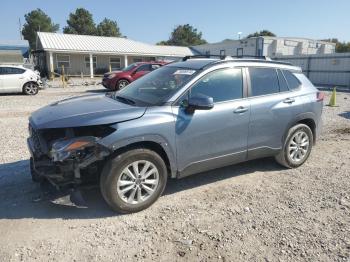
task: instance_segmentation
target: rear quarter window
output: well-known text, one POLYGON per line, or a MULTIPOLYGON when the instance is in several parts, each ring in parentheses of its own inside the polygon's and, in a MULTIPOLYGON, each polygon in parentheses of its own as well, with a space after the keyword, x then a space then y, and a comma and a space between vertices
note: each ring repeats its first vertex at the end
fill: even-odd
POLYGON ((286 79, 290 90, 294 90, 299 88, 301 84, 301 82, 295 77, 293 73, 287 70, 283 70, 283 73, 286 79))

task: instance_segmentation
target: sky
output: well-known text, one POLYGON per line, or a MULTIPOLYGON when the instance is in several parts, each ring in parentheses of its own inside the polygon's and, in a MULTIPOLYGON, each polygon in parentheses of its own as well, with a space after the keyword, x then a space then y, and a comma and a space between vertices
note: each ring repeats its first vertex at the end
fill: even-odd
POLYGON ((261 0, 238 1, 220 0, 176 0, 172 1, 164 0, 135 0, 131 1, 105 0, 94 1, 86 0, 63 0, 57 1, 49 0, 45 1, 33 0, 3 0, 0 4, 0 40, 15 40, 20 39, 19 26, 19 18, 23 26, 25 22, 24 15, 34 9, 39 8, 49 15, 55 23, 60 24, 60 33, 66 24, 69 13, 80 7, 88 9, 93 15, 95 23, 99 23, 105 17, 117 21, 122 33, 131 39, 153 44, 169 38, 171 32, 177 25, 189 23, 203 33, 203 38, 209 42, 218 42, 228 38, 233 39, 238 38, 237 32, 242 32, 242 36, 257 31, 265 29, 272 31, 278 36, 293 37, 303 37, 315 39, 336 38, 342 41, 350 41, 350 20, 349 16, 350 0, 261 0))

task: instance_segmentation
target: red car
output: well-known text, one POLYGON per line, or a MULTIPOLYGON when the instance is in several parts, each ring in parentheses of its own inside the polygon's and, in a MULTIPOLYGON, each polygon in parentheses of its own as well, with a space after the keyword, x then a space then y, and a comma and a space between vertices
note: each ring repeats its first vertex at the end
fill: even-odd
POLYGON ((113 90, 119 90, 123 88, 130 83, 141 77, 146 74, 166 64, 165 62, 137 62, 139 63, 134 63, 128 66, 120 71, 116 71, 105 73, 102 81, 102 85, 106 88, 113 90))

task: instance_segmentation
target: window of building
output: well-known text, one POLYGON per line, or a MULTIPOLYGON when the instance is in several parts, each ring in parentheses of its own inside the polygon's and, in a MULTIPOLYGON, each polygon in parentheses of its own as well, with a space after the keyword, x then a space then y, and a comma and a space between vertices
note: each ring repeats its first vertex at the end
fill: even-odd
POLYGON ((242 57, 243 55, 243 48, 237 48, 236 52, 237 52, 236 56, 237 54, 237 57, 242 57))
POLYGON ((277 74, 275 69, 271 68, 249 68, 249 71, 251 83, 251 96, 258 96, 271 94, 280 92, 279 91, 279 84, 277 74))
POLYGON ((289 71, 287 70, 283 70, 283 73, 285 77, 289 87, 290 90, 291 88, 291 90, 299 88, 299 87, 301 84, 299 80, 289 71))
POLYGON ((279 87, 280 92, 288 91, 289 90, 287 82, 281 71, 282 70, 277 70, 278 74, 279 87))
POLYGON ((70 56, 68 55, 58 55, 57 53, 56 58, 56 62, 58 70, 59 69, 61 69, 63 65, 64 67, 65 68, 70 68, 70 56))
POLYGON ((143 58, 133 58, 133 63, 136 63, 144 61, 141 59, 143 58))
POLYGON ((121 69, 121 59, 118 57, 110 57, 110 67, 112 71, 121 69))
MULTIPOLYGON (((90 68, 90 56, 85 56, 85 67, 90 68)), ((95 69, 97 66, 97 57, 95 56, 91 57, 93 58, 93 68, 95 69)))
POLYGON ((211 72, 206 75, 193 85, 190 92, 190 95, 193 96, 200 94, 208 96, 213 98, 214 102, 220 102, 232 100, 242 98, 243 94, 243 87, 242 70, 235 68, 230 68, 228 69, 222 69, 211 72))

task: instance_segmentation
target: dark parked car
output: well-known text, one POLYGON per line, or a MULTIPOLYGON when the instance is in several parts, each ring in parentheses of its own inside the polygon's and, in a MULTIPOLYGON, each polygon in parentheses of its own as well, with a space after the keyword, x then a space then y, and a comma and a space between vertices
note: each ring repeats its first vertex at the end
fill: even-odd
POLYGON ((102 85, 107 88, 113 90, 119 90, 123 88, 130 83, 150 72, 166 64, 165 62, 137 62, 139 63, 134 63, 128 66, 120 71, 116 71, 105 73, 102 81, 102 85))
POLYGON ((278 163, 288 168, 297 168, 307 160, 320 131, 323 102, 323 94, 316 89, 299 68, 286 63, 259 59, 203 59, 185 58, 180 62, 168 64, 132 83, 120 91, 67 99, 42 108, 32 114, 30 118, 28 144, 31 155, 31 173, 34 181, 47 179, 58 188, 76 188, 87 182, 99 183, 103 197, 113 210, 124 212, 136 212, 146 208, 156 201, 163 191, 169 178, 179 178, 208 170, 258 158, 274 156, 278 163))

